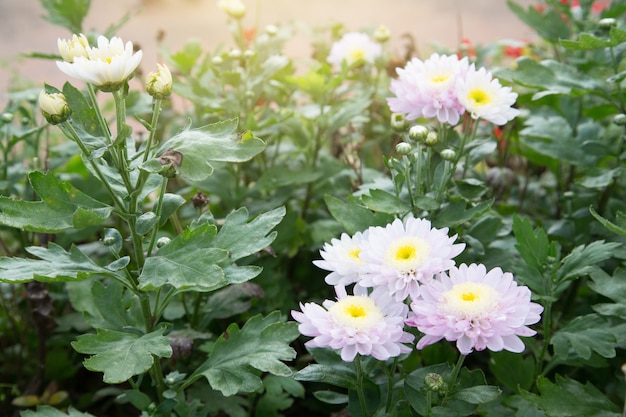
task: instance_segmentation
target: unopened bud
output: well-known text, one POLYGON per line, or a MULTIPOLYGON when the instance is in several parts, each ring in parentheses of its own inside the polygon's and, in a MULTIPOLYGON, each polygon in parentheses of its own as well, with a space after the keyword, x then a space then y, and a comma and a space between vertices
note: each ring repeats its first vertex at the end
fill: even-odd
POLYGON ((2 121, 4 123, 10 123, 13 119, 14 118, 14 114, 9 112, 5 112, 0 115, 0 121, 2 121))
POLYGON ((427 146, 433 146, 437 144, 438 142, 438 136, 437 132, 433 131, 430 131, 424 140, 424 144, 427 146))
POLYGON ((214 56, 211 60, 211 62, 215 65, 221 65, 224 61, 222 57, 220 56, 214 56))
POLYGON ((170 243, 171 241, 172 240, 168 237, 163 236, 158 239, 156 243, 157 248, 160 248, 170 243))
POLYGON ((399 131, 404 131, 406 130, 408 126, 408 122, 403 114, 395 113, 394 112, 391 116, 391 125, 394 130, 399 131))
POLYGON ((163 99, 170 96, 172 89, 172 78, 171 73, 167 66, 159 64, 157 64, 158 72, 149 72, 146 83, 146 90, 150 96, 156 99, 163 99))
POLYGON ((113 246, 116 242, 117 241, 115 237, 111 236, 107 236, 102 239, 102 243, 106 246, 113 246))
POLYGON ((66 100, 65 96, 61 93, 53 93, 49 94, 42 90, 39 96, 39 105, 42 113, 48 122, 53 125, 65 122, 69 117, 71 113, 71 110, 66 100))
POLYGON ((611 28, 616 26, 618 24, 617 23, 616 19, 612 18, 603 18, 598 21, 598 25, 600 29, 611 29, 611 28))
POLYGON ((267 35, 272 37, 276 35, 278 32, 278 27, 274 25, 267 25, 265 29, 265 31, 267 34, 267 35))
POLYGON ((626 114, 621 113, 614 116, 613 121, 613 123, 617 125, 622 126, 626 125, 626 114))
POLYGON ((424 382, 426 389, 430 391, 437 392, 444 390, 446 384, 442 376, 436 373, 428 373, 424 378, 424 382))
POLYGON ((388 27, 381 25, 375 31, 373 36, 375 40, 376 41, 380 43, 384 43, 388 41, 391 37, 391 33, 388 27))
POLYGON ((241 58, 242 54, 241 50, 237 49, 233 49, 229 52, 228 56, 232 59, 237 59, 241 58))
POLYGON ((422 125, 413 125, 409 130, 409 138, 417 142, 423 142, 426 138, 429 132, 428 128, 422 125))
POLYGON ((219 0, 217 4, 220 9, 225 12, 229 16, 235 19, 240 19, 246 15, 247 9, 244 3, 240 0, 219 0))
POLYGON ((440 153, 441 158, 448 161, 453 161, 456 157, 456 152, 452 149, 449 148, 442 150, 440 153))
POLYGON ((253 58, 256 54, 257 53, 253 50, 246 50, 245 52, 244 50, 243 56, 248 59, 251 58, 253 58))
POLYGON ((406 142, 401 142, 396 145, 396 152, 400 155, 407 155, 411 153, 412 148, 411 144, 410 144, 406 142))

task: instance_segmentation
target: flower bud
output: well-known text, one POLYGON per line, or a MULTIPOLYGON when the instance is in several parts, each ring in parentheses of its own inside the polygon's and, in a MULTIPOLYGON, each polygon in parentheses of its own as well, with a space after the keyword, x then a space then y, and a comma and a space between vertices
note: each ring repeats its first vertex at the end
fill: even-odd
POLYGON ((257 53, 253 50, 245 50, 243 54, 244 58, 248 59, 253 58, 256 54, 257 53))
POLYGON ((410 139, 415 141, 418 142, 423 142, 426 138, 429 132, 428 128, 422 125, 415 125, 410 128, 408 134, 410 139))
POLYGON ((64 61, 71 63, 73 63, 76 57, 88 57, 87 49, 89 48, 89 43, 86 37, 82 34, 77 35, 75 33, 70 40, 61 39, 59 38, 57 42, 59 52, 64 61))
POLYGON ((220 65, 223 64, 224 61, 222 57, 220 56, 214 56, 211 60, 212 64, 216 65, 220 65))
POLYGON ((456 157, 456 152, 452 149, 449 148, 442 150, 440 153, 441 158, 448 161, 453 161, 456 157))
POLYGON ((427 146, 433 146, 437 144, 438 142, 438 136, 437 132, 433 131, 430 131, 424 140, 424 144, 427 146))
POLYGON ((69 117, 71 113, 71 110, 63 94, 61 93, 53 93, 49 94, 42 90, 39 96, 39 105, 43 115, 49 123, 54 125, 65 122, 69 117))
POLYGON ((157 248, 160 248, 170 243, 171 241, 172 240, 168 237, 164 236, 158 239, 156 243, 157 248))
POLYGON ((241 58, 242 54, 241 50, 237 49, 232 49, 228 54, 228 56, 232 59, 237 59, 241 58))
POLYGON ((223 11, 229 16, 235 19, 240 19, 244 17, 247 11, 245 4, 240 0, 219 0, 217 3, 218 7, 223 11))
POLYGON ((171 73, 167 66, 159 64, 157 64, 158 72, 150 72, 147 77, 146 86, 146 90, 149 95, 156 99, 163 99, 170 96, 172 89, 172 78, 171 73))
POLYGON ((619 126, 623 126, 626 125, 626 114, 621 113, 614 116, 613 121, 613 123, 619 126))
POLYGON ((4 123, 10 123, 13 119, 14 118, 14 114, 9 112, 5 112, 0 115, 0 121, 2 121, 4 123))
POLYGON ((427 390, 435 392, 444 391, 446 384, 442 376, 436 373, 428 373, 424 378, 424 383, 427 390))
POLYGON ((617 25, 617 23, 616 19, 612 18, 603 18, 598 21, 598 25, 600 29, 608 30, 617 25))
POLYGON ((405 118, 403 114, 396 113, 392 113, 391 118, 391 125, 394 130, 399 131, 404 131, 406 130, 408 126, 408 122, 405 118))
POLYGON ((278 32, 278 27, 270 24, 265 27, 265 32, 266 32, 268 36, 272 37, 276 35, 278 32))
POLYGON ((111 236, 107 236, 102 239, 102 243, 106 246, 113 246, 117 241, 117 239, 115 237, 111 236))
POLYGON ((400 155, 407 155, 411 153, 412 148, 411 144, 410 144, 406 142, 401 142, 396 145, 396 152, 400 155))
POLYGON ((375 41, 379 43, 383 43, 387 42, 390 38, 391 37, 391 33, 388 27, 381 25, 375 31, 373 36, 375 41))

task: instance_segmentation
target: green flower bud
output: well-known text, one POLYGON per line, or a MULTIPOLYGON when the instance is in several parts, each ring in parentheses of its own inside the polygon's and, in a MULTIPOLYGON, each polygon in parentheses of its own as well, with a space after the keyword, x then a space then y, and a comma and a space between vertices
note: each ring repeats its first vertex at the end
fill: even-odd
POLYGON ((257 53, 253 50, 246 50, 245 52, 244 50, 243 56, 248 59, 251 58, 253 58, 256 54, 257 53))
POLYGON ((4 123, 9 123, 13 120, 14 116, 13 113, 7 112, 5 112, 0 115, 0 121, 2 121, 4 123))
POLYGON ((416 126, 412 126, 409 130, 409 138, 417 142, 423 142, 426 138, 429 133, 429 132, 428 128, 422 125, 414 125, 416 126))
POLYGON ((217 4, 219 8, 223 11, 229 16, 235 19, 240 19, 244 17, 247 11, 245 4, 240 0, 219 0, 217 4))
POLYGON ((438 392, 442 391, 446 388, 446 384, 442 376, 436 373, 428 373, 424 378, 424 383, 428 391, 438 392))
POLYGON ((622 126, 626 125, 626 114, 621 113, 614 116, 613 121, 613 123, 617 125, 622 126))
POLYGON ((617 25, 617 23, 616 19, 612 18, 603 18, 598 21, 598 25, 600 29, 608 30, 617 25))
POLYGON ((442 150, 440 153, 441 158, 448 161, 453 161, 456 157, 456 152, 452 149, 449 148, 442 150))
POLYGON ((228 54, 228 56, 232 59, 237 59, 241 58, 242 54, 241 50, 237 49, 232 49, 228 54))
POLYGON ((39 96, 39 105, 42 113, 48 122, 53 125, 65 122, 69 117, 71 113, 71 110, 66 100, 65 96, 61 93, 53 93, 49 94, 42 90, 39 96))
POLYGON ((265 28, 265 32, 266 32, 268 36, 272 37, 276 35, 278 32, 278 27, 274 25, 267 25, 265 28))
POLYGON ((424 141, 424 144, 428 146, 433 146, 437 144, 438 142, 438 136, 437 132, 433 131, 429 131, 424 141))
POLYGON ((391 116, 391 125, 394 130, 399 131, 405 131, 408 127, 408 122, 403 114, 395 113, 394 112, 391 116))
POLYGON ((388 27, 381 25, 375 31, 373 36, 375 40, 376 41, 380 43, 384 43, 388 41, 391 37, 391 33, 388 27))
POLYGON ((220 56, 214 56, 211 60, 212 64, 216 65, 220 65, 223 64, 224 61, 222 57, 220 56))
POLYGON ((172 240, 168 237, 164 237, 166 236, 159 238, 156 243, 157 248, 160 248, 170 243, 171 241, 172 240))
POLYGON ((116 242, 116 238, 112 236, 107 236, 102 239, 102 243, 106 246, 113 246, 116 242))
POLYGON ((163 99, 170 96, 172 89, 172 78, 171 73, 167 66, 159 64, 157 64, 158 71, 149 73, 146 82, 146 91, 155 99, 163 99))
POLYGON ((411 144, 410 144, 406 142, 401 142, 396 145, 396 152, 400 155, 407 155, 411 153, 412 148, 411 144))

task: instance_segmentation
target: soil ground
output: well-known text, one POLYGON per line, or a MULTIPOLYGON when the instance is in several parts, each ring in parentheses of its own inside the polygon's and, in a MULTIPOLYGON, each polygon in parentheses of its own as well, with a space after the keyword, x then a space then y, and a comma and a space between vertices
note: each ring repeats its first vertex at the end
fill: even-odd
MULTIPOLYGON (((299 27, 310 28, 334 22, 342 23, 350 31, 386 25, 392 32, 392 47, 406 32, 414 38, 420 52, 428 51, 434 44, 454 49, 462 38, 470 39, 476 45, 505 39, 518 40, 533 39, 533 32, 515 17, 504 0, 244 0, 249 11, 244 20, 244 26, 262 28, 269 24, 298 23, 299 27)), ((230 42, 226 16, 216 5, 216 0, 92 0, 92 6, 83 28, 101 32, 130 12, 131 18, 117 33, 125 40, 131 40, 145 51, 141 68, 152 72, 159 61, 157 38, 162 33, 161 45, 170 50, 177 51, 190 39, 198 39, 207 50, 213 51, 220 45, 230 42)), ((9 89, 26 85, 40 87, 45 82, 60 88, 67 77, 57 69, 53 61, 21 57, 20 54, 32 52, 57 53, 56 44, 57 38, 71 38, 67 30, 53 25, 42 18, 45 12, 38 0, 0 0, 0 111, 5 107, 7 100, 6 93, 9 89)), ((303 31, 298 31, 285 50, 291 58, 307 59, 311 38, 303 31)), ((534 0, 515 0, 518 4, 526 6, 532 4, 534 0)))

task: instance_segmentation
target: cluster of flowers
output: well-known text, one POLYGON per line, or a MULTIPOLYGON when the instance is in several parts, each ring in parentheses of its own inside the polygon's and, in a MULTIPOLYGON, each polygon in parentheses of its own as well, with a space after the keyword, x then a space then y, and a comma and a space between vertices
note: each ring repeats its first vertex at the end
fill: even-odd
POLYGON ((323 259, 314 261, 314 265, 331 272, 325 277, 326 283, 335 287, 337 301, 326 300, 320 305, 313 303, 300 304, 301 311, 292 311, 292 315, 299 324, 299 333, 313 338, 305 344, 309 347, 329 347, 340 351, 343 361, 352 361, 357 354, 370 355, 382 361, 412 351, 406 344, 414 341, 413 335, 405 330, 407 325, 417 328, 423 335, 417 343, 417 350, 441 340, 456 341, 457 348, 463 354, 468 354, 474 350, 482 350, 522 352, 526 346, 518 336, 533 336, 536 332, 526 326, 539 322, 543 307, 531 301, 531 291, 526 287, 517 285, 512 275, 497 268, 487 271, 484 265, 476 264, 455 266, 454 258, 464 250, 465 244, 455 243, 457 236, 449 237, 447 228, 438 229, 431 226, 430 221, 409 216, 404 221, 397 219, 385 227, 373 227, 350 236, 345 233, 325 244, 320 253, 323 259), (353 295, 348 295, 347 288, 353 285, 353 295))
POLYGON ((424 61, 414 58, 407 63, 405 67, 397 69, 398 78, 391 80, 391 92, 396 96, 386 99, 392 112, 405 115, 407 120, 414 120, 420 117, 437 118, 440 122, 456 125, 466 111, 472 118, 486 120, 497 125, 502 125, 516 117, 520 113, 513 106, 518 96, 508 87, 504 87, 483 67, 476 69, 475 65, 470 63, 467 57, 460 58, 456 55, 440 55, 436 53, 424 61))

